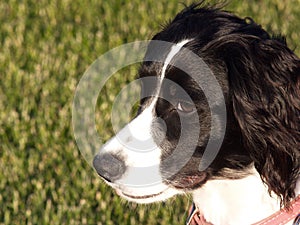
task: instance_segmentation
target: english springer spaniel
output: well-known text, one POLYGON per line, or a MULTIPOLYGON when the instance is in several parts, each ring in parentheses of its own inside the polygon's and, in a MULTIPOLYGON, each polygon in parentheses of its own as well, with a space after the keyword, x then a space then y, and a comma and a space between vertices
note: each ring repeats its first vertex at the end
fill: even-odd
MULTIPOLYGON (((142 88, 140 105, 137 116, 115 136, 104 145, 94 159, 93 164, 99 175, 125 199, 139 203, 148 203, 165 200, 177 194, 191 193, 199 220, 197 224, 232 225, 255 224, 277 212, 290 213, 290 219, 279 224, 291 223, 299 213, 299 201, 297 197, 300 193, 299 171, 300 151, 300 60, 288 47, 283 37, 270 35, 250 18, 242 19, 224 10, 199 3, 188 6, 157 34, 153 38, 148 47, 144 62, 140 65, 139 76, 142 88), (194 55, 202 60, 197 61, 194 55), (155 42, 167 43, 161 45, 155 42)), ((193 218, 191 224, 196 224, 197 219, 193 218)))

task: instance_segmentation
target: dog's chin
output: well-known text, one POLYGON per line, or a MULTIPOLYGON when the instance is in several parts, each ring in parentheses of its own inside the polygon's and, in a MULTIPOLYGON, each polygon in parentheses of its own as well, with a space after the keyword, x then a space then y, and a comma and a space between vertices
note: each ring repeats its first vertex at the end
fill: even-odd
POLYGON ((115 189, 117 194, 123 198, 129 201, 138 203, 139 204, 147 204, 157 202, 164 201, 173 196, 181 193, 181 191, 177 191, 176 189, 170 188, 166 188, 165 190, 159 191, 155 193, 149 194, 150 193, 144 194, 140 192, 138 195, 135 191, 124 191, 120 189, 115 189))

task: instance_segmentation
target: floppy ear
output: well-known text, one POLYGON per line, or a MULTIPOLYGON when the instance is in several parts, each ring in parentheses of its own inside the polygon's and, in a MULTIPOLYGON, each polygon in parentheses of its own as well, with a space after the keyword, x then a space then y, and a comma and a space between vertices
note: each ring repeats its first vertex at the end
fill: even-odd
POLYGON ((288 207, 290 199, 295 197, 295 190, 297 178, 299 177, 300 145, 300 60, 286 45, 282 40, 269 38, 261 38, 254 36, 237 34, 226 38, 226 41, 221 44, 219 42, 218 47, 227 66, 229 83, 234 113, 240 127, 243 136, 243 140, 255 165, 263 180, 268 185, 270 193, 272 190, 280 197, 282 206, 288 207))

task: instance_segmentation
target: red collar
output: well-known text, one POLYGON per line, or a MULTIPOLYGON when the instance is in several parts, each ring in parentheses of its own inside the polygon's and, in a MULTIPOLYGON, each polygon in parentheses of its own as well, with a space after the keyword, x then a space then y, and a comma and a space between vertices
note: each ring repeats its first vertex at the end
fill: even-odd
MULTIPOLYGON (((299 196, 291 202, 291 209, 289 210, 282 209, 263 220, 253 224, 254 225, 274 225, 285 224, 294 219, 294 225, 299 225, 300 223, 300 194, 299 196)), ((214 224, 209 223, 204 219, 203 215, 200 215, 199 211, 196 207, 194 203, 189 210, 189 215, 187 220, 186 225, 212 225, 214 224)))

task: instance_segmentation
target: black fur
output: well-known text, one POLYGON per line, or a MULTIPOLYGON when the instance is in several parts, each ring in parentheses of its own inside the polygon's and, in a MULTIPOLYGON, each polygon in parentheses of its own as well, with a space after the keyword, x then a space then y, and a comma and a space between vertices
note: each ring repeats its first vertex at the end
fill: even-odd
MULTIPOLYGON (((209 179, 213 179, 217 177, 235 178, 235 174, 246 170, 252 162, 271 191, 275 192, 281 199, 283 205, 288 206, 289 201, 294 197, 294 191, 297 179, 299 177, 300 155, 300 60, 287 46, 284 38, 271 36, 250 18, 242 19, 230 13, 216 8, 203 6, 203 3, 191 5, 178 14, 162 31, 154 36, 152 40, 161 40, 176 43, 185 39, 194 39, 185 46, 201 57, 208 65, 215 75, 223 89, 227 107, 227 125, 225 139, 219 154, 210 167, 205 171, 198 171, 198 166, 209 135, 211 119, 207 103, 200 88, 196 86, 194 81, 182 72, 173 68, 168 69, 167 78, 179 84, 189 93, 197 108, 201 125, 201 134, 199 138, 199 144, 192 158, 186 166, 174 176, 168 177, 172 169, 172 163, 162 164, 161 169, 167 183, 177 188, 193 189, 199 187, 209 179), (228 169, 235 171, 228 174, 228 169)), ((180 134, 178 111, 172 109, 174 105, 165 101, 161 98, 158 102, 156 108, 156 115, 165 121, 167 128, 167 136, 165 141, 160 144, 164 151, 162 161, 170 155, 170 149, 174 149, 180 134)), ((144 62, 140 70, 140 76, 157 76, 161 64, 153 62, 144 62)), ((167 95, 169 89, 165 86, 162 96, 167 95)), ((142 106, 147 100, 142 99, 142 106)), ((151 50, 147 50, 149 55, 151 50)), ((191 133, 193 128, 191 124, 191 133)))

